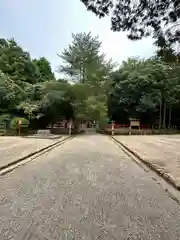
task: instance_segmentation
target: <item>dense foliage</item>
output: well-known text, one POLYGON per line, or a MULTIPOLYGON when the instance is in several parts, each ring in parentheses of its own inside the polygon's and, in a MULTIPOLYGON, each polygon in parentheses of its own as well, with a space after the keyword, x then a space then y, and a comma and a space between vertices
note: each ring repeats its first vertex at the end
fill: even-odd
POLYGON ((140 118, 144 124, 154 125, 155 123, 160 128, 171 127, 173 119, 173 125, 179 125, 179 121, 180 115, 178 110, 180 110, 180 68, 179 64, 172 63, 170 64, 161 60, 160 58, 153 58, 145 60, 130 59, 122 64, 119 70, 112 75, 114 81, 112 94, 110 95, 109 102, 109 111, 115 120, 123 122, 127 122, 129 117, 134 118, 140 118))
POLYGON ((15 118, 17 117, 13 118, 10 124, 11 128, 16 130, 17 131, 19 127, 19 120, 21 123, 21 128, 28 128, 29 124, 29 120, 25 118, 15 118))
POLYGON ((80 33, 72 35, 73 39, 72 43, 59 55, 63 61, 63 64, 58 71, 65 73, 71 80, 70 82, 64 79, 56 80, 52 71, 48 60, 44 57, 37 59, 31 59, 30 54, 22 49, 14 39, 0 39, 0 127, 7 128, 16 125, 17 129, 17 119, 21 118, 25 122, 33 128, 41 128, 45 127, 50 123, 56 123, 60 118, 73 119, 77 124, 83 120, 91 120, 103 123, 109 121, 106 119, 112 119, 120 123, 127 123, 130 118, 140 118, 142 123, 150 126, 154 125, 165 128, 174 125, 179 126, 180 120, 180 56, 174 52, 162 32, 155 43, 157 50, 155 56, 145 60, 131 58, 121 64, 119 68, 111 60, 107 60, 105 55, 100 51, 101 45, 98 36, 93 37, 90 33, 80 33))
POLYGON ((6 123, 16 116, 17 117, 24 117, 30 120, 31 124, 35 123, 35 126, 44 126, 62 114, 66 116, 68 111, 69 116, 73 114, 68 101, 69 97, 67 97, 69 89, 69 85, 65 84, 60 81, 56 81, 53 73, 51 69, 50 64, 47 59, 43 57, 39 59, 31 59, 30 54, 21 48, 14 39, 7 40, 5 39, 0 39, 0 123, 6 123))
POLYGON ((74 110, 74 115, 76 119, 93 120, 97 121, 107 115, 107 91, 110 85, 111 81, 110 75, 115 65, 113 64, 111 60, 106 61, 105 55, 100 52, 101 43, 98 36, 93 37, 90 32, 88 33, 83 33, 72 35, 73 39, 72 43, 64 50, 60 56, 64 63, 60 68, 60 71, 62 71, 69 75, 75 83, 72 87, 72 91, 74 96, 73 106, 74 110))
POLYGON ((107 114, 107 97, 108 77, 113 67, 112 61, 106 61, 104 55, 100 53, 101 43, 97 37, 92 37, 91 33, 73 34, 73 42, 61 55, 65 65, 60 67, 60 71, 64 72, 74 80, 75 84, 71 84, 67 81, 63 79, 56 80, 52 71, 48 60, 44 57, 37 59, 31 59, 30 54, 21 48, 14 39, 0 39, 0 122, 1 126, 13 126, 9 123, 13 118, 17 119, 19 117, 30 120, 30 126, 35 128, 47 126, 50 123, 54 123, 62 118, 68 119, 85 120, 90 119, 97 120, 107 114))

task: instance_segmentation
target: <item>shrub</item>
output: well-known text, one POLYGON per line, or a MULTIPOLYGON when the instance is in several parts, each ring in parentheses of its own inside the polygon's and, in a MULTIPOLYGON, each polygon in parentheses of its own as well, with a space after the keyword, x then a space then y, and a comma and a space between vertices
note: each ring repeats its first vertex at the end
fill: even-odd
POLYGON ((1 129, 3 125, 3 128, 7 128, 10 121, 12 117, 10 114, 1 114, 0 117, 0 127, 1 129))
POLYGON ((19 126, 18 124, 20 119, 22 123, 21 125, 21 128, 28 128, 29 124, 30 124, 28 119, 24 118, 16 117, 17 118, 13 118, 11 122, 11 129, 17 130, 19 126))

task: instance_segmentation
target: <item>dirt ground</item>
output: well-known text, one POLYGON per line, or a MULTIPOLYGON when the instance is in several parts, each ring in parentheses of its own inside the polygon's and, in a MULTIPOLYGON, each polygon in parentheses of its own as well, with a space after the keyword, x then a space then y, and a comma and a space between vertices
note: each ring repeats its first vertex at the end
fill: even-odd
POLYGON ((6 137, 2 136, 1 138, 0 136, 0 167, 1 167, 10 163, 17 160, 17 159, 22 158, 28 155, 33 152, 50 145, 59 139, 52 140, 50 139, 39 139, 33 138, 13 137, 6 137))
POLYGON ((167 178, 169 178, 179 189, 180 187, 180 135, 158 135, 154 136, 116 136, 115 138, 120 142, 131 150, 136 154, 143 160, 153 167, 157 170, 167 178))
POLYGON ((180 205, 170 197, 170 196, 158 182, 153 179, 154 175, 152 171, 147 172, 137 164, 115 144, 111 140, 108 136, 99 134, 86 134, 79 135, 64 144, 57 147, 9 173, 0 177, 0 240, 77 240, 138 240, 142 239, 153 240, 175 240, 180 239, 180 205))

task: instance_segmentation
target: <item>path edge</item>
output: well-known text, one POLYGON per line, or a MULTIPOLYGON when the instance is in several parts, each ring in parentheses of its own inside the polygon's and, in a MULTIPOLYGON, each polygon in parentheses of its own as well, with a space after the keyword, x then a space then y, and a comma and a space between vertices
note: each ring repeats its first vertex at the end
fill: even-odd
MULTIPOLYGON (((180 190, 180 186, 176 184, 175 180, 172 178, 166 173, 157 168, 155 165, 145 160, 141 157, 134 151, 128 147, 123 143, 115 138, 116 137, 110 136, 110 138, 120 145, 122 147, 127 150, 127 152, 131 153, 134 157, 141 161, 141 162, 147 166, 152 170, 155 172, 161 177, 174 187, 178 190, 180 190)), ((136 162, 136 160, 132 158, 131 159, 136 162)))
POLYGON ((44 147, 32 152, 25 156, 17 159, 9 163, 2 166, 0 166, 0 172, 11 167, 12 166, 17 164, 21 162, 22 161, 26 160, 26 159, 31 157, 35 155, 51 148, 56 146, 57 145, 61 143, 63 143, 67 140, 69 140, 73 138, 75 136, 70 136, 66 137, 57 141, 56 142, 49 145, 45 147, 44 147))

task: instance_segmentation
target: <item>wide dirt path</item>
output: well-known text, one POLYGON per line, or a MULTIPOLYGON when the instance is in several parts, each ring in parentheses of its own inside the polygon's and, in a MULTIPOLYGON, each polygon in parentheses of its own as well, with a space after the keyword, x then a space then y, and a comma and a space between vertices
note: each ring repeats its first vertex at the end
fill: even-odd
POLYGON ((140 136, 134 135, 130 136, 124 136, 120 135, 122 136, 115 136, 115 139, 121 143, 142 159, 143 161, 147 163, 171 181, 174 185, 180 189, 180 135, 162 135, 140 136))
POLYGON ((58 138, 54 139, 41 139, 31 137, 27 138, 19 137, 6 137, 2 136, 1 138, 0 136, 0 168, 6 165, 18 160, 20 158, 22 158, 28 155, 45 147, 47 147, 60 140, 65 138, 65 136, 62 136, 58 138))
POLYGON ((92 239, 119 239, 156 239, 171 240, 180 239, 180 205, 170 198, 163 188, 152 179, 151 173, 146 172, 135 163, 110 140, 107 136, 97 135, 87 135, 85 136, 80 136, 74 139, 33 161, 0 178, 0 239, 31 240, 38 240, 83 239, 87 240, 92 239))

